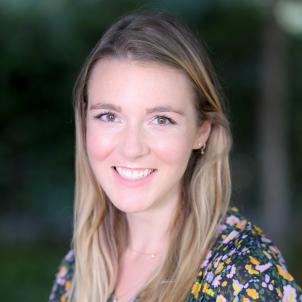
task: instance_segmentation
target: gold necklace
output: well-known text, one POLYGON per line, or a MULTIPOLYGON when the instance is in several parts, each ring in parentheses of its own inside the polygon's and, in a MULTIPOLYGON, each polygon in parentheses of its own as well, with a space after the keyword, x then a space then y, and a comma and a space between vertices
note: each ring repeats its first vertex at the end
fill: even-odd
POLYGON ((159 252, 154 253, 144 252, 139 251, 130 247, 128 247, 128 249, 136 253, 141 255, 145 255, 152 259, 158 258, 157 257, 159 253, 159 252))
MULTIPOLYGON (((131 290, 136 289, 141 287, 142 285, 141 281, 139 281, 139 282, 133 285, 130 290, 125 291, 121 294, 117 295, 118 294, 113 293, 112 298, 112 302, 118 302, 120 298, 121 298, 130 292, 131 290)), ((148 256, 149 259, 156 259, 160 253, 160 252, 155 253, 143 252, 139 251, 128 246, 127 248, 131 251, 136 253, 140 255, 144 255, 148 256)), ((132 298, 128 301, 130 302, 134 302, 135 300, 136 299, 132 298)))

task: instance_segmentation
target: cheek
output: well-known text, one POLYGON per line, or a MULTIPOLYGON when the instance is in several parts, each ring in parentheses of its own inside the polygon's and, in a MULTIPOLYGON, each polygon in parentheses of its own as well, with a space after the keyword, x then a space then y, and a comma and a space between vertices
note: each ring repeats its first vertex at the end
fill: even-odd
POLYGON ((157 140, 156 144, 154 145, 153 150, 156 154, 158 158, 170 165, 175 165, 175 167, 181 165, 186 165, 192 151, 190 140, 187 136, 182 135, 180 136, 172 136, 163 140, 157 140))
POLYGON ((86 143, 88 156, 91 161, 95 160, 100 161, 104 160, 111 151, 112 149, 112 144, 110 139, 108 137, 107 139, 99 133, 98 133, 92 129, 87 129, 86 139, 86 143))

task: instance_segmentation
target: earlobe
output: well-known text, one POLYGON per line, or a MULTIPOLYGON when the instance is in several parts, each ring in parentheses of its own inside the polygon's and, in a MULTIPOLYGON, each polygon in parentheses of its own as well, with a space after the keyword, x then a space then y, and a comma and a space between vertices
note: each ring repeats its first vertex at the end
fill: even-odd
POLYGON ((198 149, 202 148, 203 145, 204 147, 209 137, 211 130, 211 126, 212 126, 210 121, 204 121, 202 125, 199 128, 197 132, 195 142, 193 148, 194 149, 198 149))

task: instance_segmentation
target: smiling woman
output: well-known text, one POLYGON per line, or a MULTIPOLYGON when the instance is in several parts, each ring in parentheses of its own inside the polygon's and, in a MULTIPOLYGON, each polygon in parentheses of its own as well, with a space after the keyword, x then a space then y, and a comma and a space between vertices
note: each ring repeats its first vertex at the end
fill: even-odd
POLYGON ((97 302, 114 301, 118 302, 141 301, 153 302, 204 301, 297 301, 302 299, 300 289, 286 269, 283 258, 278 250, 257 227, 240 215, 237 209, 229 208, 231 187, 229 165, 229 153, 231 145, 231 136, 219 94, 218 84, 204 50, 188 29, 174 17, 165 13, 137 13, 122 18, 110 27, 92 51, 77 80, 74 97, 76 126, 76 186, 73 249, 64 258, 48 301, 97 302))

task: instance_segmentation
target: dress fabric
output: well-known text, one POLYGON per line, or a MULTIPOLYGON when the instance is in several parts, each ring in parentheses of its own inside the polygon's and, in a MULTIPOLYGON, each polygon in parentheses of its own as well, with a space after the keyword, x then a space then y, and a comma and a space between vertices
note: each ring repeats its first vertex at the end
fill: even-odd
MULTIPOLYGON (((261 229, 253 224, 241 215, 237 208, 230 208, 223 224, 219 225, 217 231, 217 238, 211 248, 201 266, 191 289, 188 289, 188 298, 185 302, 207 302, 211 301, 222 302, 226 302, 230 301, 235 302, 263 301, 267 302, 272 301, 289 302, 302 301, 302 290, 287 270, 284 260, 280 252, 268 238, 264 234, 261 229)), ((64 302, 68 300, 72 283, 75 261, 72 249, 65 257, 60 266, 49 298, 49 302, 64 302)))

